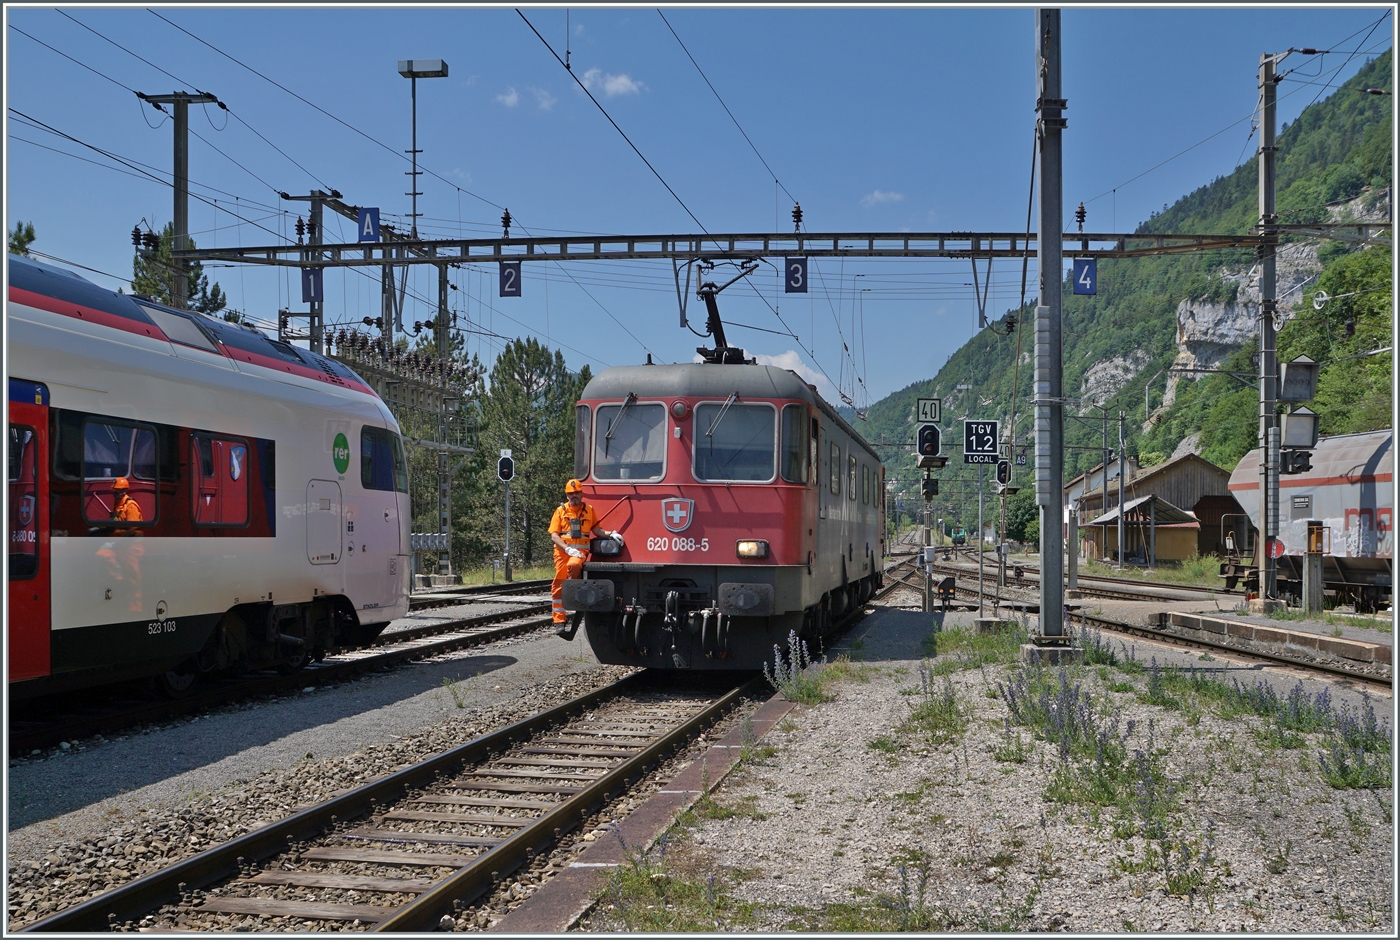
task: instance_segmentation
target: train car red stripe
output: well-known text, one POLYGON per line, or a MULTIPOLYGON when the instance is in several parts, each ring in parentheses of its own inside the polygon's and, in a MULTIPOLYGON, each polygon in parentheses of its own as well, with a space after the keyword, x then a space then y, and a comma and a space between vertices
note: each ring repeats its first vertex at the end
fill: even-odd
POLYGON ((168 338, 155 324, 143 322, 98 309, 48 296, 11 285, 9 289, 9 301, 61 315, 79 319, 139 335, 144 335, 169 342, 168 338))
MULTIPOLYGON (((1330 485, 1357 485, 1369 483, 1388 483, 1392 481, 1393 476, 1390 472, 1372 475, 1366 474, 1355 476, 1312 477, 1303 479, 1282 479, 1279 487, 1308 487, 1330 485)), ((1232 491, 1255 490, 1259 489, 1260 483, 1255 481, 1250 483, 1229 484, 1228 488, 1232 491)))
POLYGON ((230 358, 276 371, 297 375, 301 377, 338 385, 362 393, 377 396, 373 389, 361 383, 338 376, 333 379, 325 371, 271 356, 267 356, 222 343, 226 353, 230 358))

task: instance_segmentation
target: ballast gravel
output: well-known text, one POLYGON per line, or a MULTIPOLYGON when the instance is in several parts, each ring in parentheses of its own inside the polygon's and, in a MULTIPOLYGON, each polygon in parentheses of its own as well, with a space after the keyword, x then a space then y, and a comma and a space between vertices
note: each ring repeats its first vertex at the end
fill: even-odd
POLYGON ((341 790, 361 784, 623 677, 631 669, 599 665, 583 644, 535 634, 403 666, 389 672, 270 701, 248 703, 145 731, 53 750, 41 760, 12 761, 7 770, 7 929, 13 929, 280 818, 341 790))
MULTIPOLYGON (((1193 715, 1141 701, 1147 677, 1088 666, 1078 676, 1102 715, 1115 711, 1135 724, 1128 747, 1155 750, 1179 799, 1166 824, 1173 857, 1168 866, 1147 864, 1149 844, 1114 807, 1057 801, 1046 795, 1061 761, 1056 747, 1012 724, 999 689, 1019 667, 998 664, 947 675, 967 727, 957 741, 938 743, 904 725, 934 663, 920 646, 932 627, 929 614, 885 608, 867 617, 841 648, 854 661, 821 705, 801 705, 761 741, 775 752, 744 762, 714 792, 719 805, 737 816, 701 819, 668 848, 664 865, 704 884, 713 875, 737 900, 754 905, 751 918, 732 924, 717 919, 714 930, 856 929, 832 912, 882 904, 885 911, 919 902, 918 883, 926 876, 922 906, 938 913, 943 929, 961 931, 1356 933, 1394 934, 1394 833, 1392 789, 1333 789, 1318 772, 1319 735, 1305 734, 1306 746, 1290 749, 1264 743, 1262 718, 1218 718, 1208 709, 1193 715), (1194 865, 1202 876, 1195 892, 1171 893, 1166 874, 1185 875, 1194 865), (1011 740, 1024 746, 1022 762, 1005 759, 1011 740)), ((1249 686, 1266 679, 1285 697, 1298 675, 1201 656, 1200 652, 1129 640, 1122 649, 1143 662, 1195 667, 1249 686)), ((625 928, 613 896, 605 894, 580 929, 608 932, 625 928)), ((1335 704, 1364 705, 1361 695, 1329 683, 1335 704)), ((1393 701, 1373 694, 1369 702, 1393 730, 1393 701)), ((971 626, 971 613, 946 615, 945 626, 971 626)), ((918 604, 911 594, 891 596, 889 603, 918 604)), ((1310 698, 1325 683, 1304 680, 1310 698)), ((942 676, 927 679, 941 693, 942 676)))

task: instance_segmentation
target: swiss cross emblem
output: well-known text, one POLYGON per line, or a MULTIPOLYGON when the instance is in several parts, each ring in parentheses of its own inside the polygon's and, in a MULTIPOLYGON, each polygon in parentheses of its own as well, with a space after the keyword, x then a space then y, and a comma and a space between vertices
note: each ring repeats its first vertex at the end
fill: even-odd
POLYGON ((682 498, 668 498, 661 502, 662 517, 663 523, 667 529, 673 532, 682 532, 690 526, 693 516, 694 500, 682 498))
POLYGON ((35 498, 32 496, 23 496, 19 502, 18 509, 18 515, 22 526, 29 526, 34 517, 35 498))

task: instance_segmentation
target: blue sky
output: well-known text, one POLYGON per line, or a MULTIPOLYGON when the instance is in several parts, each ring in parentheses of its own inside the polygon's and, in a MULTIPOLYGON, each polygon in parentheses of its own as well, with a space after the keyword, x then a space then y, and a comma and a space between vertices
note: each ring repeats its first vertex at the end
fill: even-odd
MULTIPOLYGON (((409 82, 395 72, 399 58, 445 58, 451 75, 419 82, 422 234, 477 237, 498 233, 502 206, 517 220, 512 233, 690 234, 696 225, 512 8, 152 7, 210 45, 206 46, 141 8, 7 7, 6 14, 6 225, 32 220, 39 235, 34 250, 129 278, 131 227, 143 218, 159 227, 171 219, 171 190, 75 143, 17 121, 15 111, 170 178, 171 124, 120 85, 155 95, 198 88, 219 96, 237 118, 211 107, 192 109, 191 182, 191 230, 200 247, 279 243, 306 206, 277 198, 326 185, 396 221, 408 212, 409 82), (209 46, 282 84, 362 133, 329 118, 209 46)), ((1033 8, 662 8, 670 23, 773 172, 759 160, 654 7, 580 7, 568 12, 570 65, 708 232, 791 231, 789 192, 801 202, 808 231, 1018 231, 1025 227, 1035 99, 1033 8)), ((1090 231, 1129 231, 1156 210, 1248 159, 1259 53, 1306 46, 1343 51, 1285 63, 1299 70, 1280 86, 1280 123, 1293 120, 1327 84, 1338 84, 1392 43, 1393 20, 1378 6, 1250 6, 1239 8, 1066 8, 1062 16, 1066 229, 1080 200, 1088 203, 1090 231), (1134 180, 1155 165, 1222 130, 1216 137, 1134 180)), ((784 296, 771 267, 720 295, 726 321, 796 333, 798 338, 733 327, 730 342, 808 375, 829 399, 850 395, 859 407, 932 374, 974 332, 976 309, 968 261, 813 261, 811 294, 784 296)), ((526 265, 523 298, 497 298, 495 271, 484 266, 455 273, 452 304, 488 364, 505 337, 530 334, 564 351, 570 368, 690 359, 700 340, 679 327, 674 282, 667 261, 526 265)), ((298 284, 284 271, 211 267, 234 307, 269 322, 281 306, 303 309, 298 284)), ((379 313, 378 279, 346 270, 326 277, 328 321, 348 324, 379 313)), ((989 316, 1020 301, 1020 264, 994 268, 989 316)), ((561 57, 567 37, 565 8, 521 8, 561 57)), ((432 316, 435 276, 425 268, 413 274, 405 321, 432 316)), ((111 288, 122 281, 83 271, 111 288)))

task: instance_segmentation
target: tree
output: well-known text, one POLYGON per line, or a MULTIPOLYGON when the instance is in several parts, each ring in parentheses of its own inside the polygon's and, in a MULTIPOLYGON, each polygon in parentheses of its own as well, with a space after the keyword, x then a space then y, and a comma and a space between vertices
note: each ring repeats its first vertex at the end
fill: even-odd
POLYGON ((17 220, 13 231, 8 233, 8 251, 13 254, 29 257, 29 247, 37 238, 34 227, 32 222, 25 223, 17 220))
MULTIPOLYGON (((158 244, 154 250, 138 251, 133 260, 132 292, 146 295, 164 304, 173 305, 175 276, 179 267, 170 255, 173 242, 173 223, 167 223, 159 235, 158 244)), ((211 285, 208 276, 203 273, 202 264, 196 261, 187 264, 188 309, 215 315, 227 306, 227 298, 216 281, 211 285)), ((185 236, 188 248, 197 247, 193 239, 185 236)))
MULTIPOLYGON (((480 403, 481 423, 479 453, 492 492, 499 493, 500 484, 495 481, 496 456, 500 449, 511 449, 517 473, 512 485, 512 551, 527 565, 548 556, 540 550, 549 544, 544 532, 555 507, 560 503, 563 485, 573 474, 574 405, 592 375, 587 366, 577 375, 570 373, 561 354, 530 338, 511 341, 499 355, 490 374, 489 388, 480 403)), ((499 531, 499 501, 494 499, 486 515, 499 531)))

